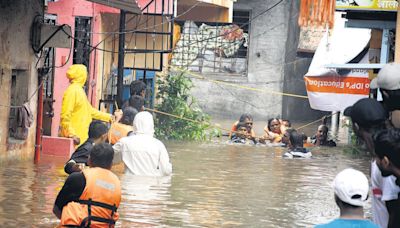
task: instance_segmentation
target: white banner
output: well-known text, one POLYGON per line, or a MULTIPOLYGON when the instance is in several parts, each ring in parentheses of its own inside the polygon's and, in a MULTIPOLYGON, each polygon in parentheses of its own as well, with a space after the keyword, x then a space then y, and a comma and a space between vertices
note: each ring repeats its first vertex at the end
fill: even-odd
MULTIPOLYGON (((335 26, 331 35, 325 34, 319 44, 307 73, 304 78, 309 99, 310 105, 313 109, 325 111, 342 111, 347 107, 352 105, 361 98, 368 97, 370 80, 368 78, 368 70, 349 70, 345 73, 339 72, 335 69, 326 68, 326 65, 333 64, 345 64, 352 60, 365 50, 370 40, 371 32, 369 29, 356 29, 344 27, 344 20, 341 16, 341 13, 335 13, 335 26)), ((369 52, 358 63, 368 63, 369 52)))

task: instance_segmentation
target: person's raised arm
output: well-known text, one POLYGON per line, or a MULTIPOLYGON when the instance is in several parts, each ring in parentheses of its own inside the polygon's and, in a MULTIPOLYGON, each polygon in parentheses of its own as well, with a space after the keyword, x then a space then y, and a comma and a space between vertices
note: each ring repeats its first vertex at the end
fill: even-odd
POLYGON ((112 121, 112 117, 113 117, 111 114, 104 112, 98 110, 91 106, 89 102, 88 101, 88 105, 90 105, 91 109, 90 108, 91 112, 91 115, 93 119, 100 120, 106 122, 110 122, 112 121))

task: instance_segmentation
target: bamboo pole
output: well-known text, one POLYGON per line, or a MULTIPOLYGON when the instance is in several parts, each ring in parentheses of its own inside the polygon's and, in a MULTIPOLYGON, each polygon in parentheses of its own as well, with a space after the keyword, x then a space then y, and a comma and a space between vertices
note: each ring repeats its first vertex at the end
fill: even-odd
POLYGON ((396 28, 395 45, 395 61, 396 63, 400 63, 400 7, 398 7, 397 11, 396 28))

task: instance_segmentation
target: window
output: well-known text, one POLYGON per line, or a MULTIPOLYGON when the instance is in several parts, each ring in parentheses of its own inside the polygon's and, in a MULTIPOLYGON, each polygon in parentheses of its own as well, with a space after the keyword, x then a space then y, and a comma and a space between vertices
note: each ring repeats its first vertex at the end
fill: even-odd
POLYGON ((74 44, 73 63, 76 64, 84 64, 89 70, 89 64, 90 46, 91 42, 90 38, 91 30, 91 18, 85 17, 76 17, 75 20, 74 44))
MULTIPOLYGON (((22 105, 27 101, 28 97, 28 72, 24 70, 12 70, 10 89, 10 105, 13 106, 20 106, 22 105)), ((9 123, 9 137, 13 137, 15 132, 16 118, 16 109, 13 107, 10 108, 9 123)))
POLYGON ((238 11, 234 19, 233 23, 219 23, 205 22, 183 21, 177 21, 181 29, 181 34, 179 39, 173 52, 173 56, 171 61, 171 65, 189 69, 191 71, 205 74, 212 73, 221 73, 225 75, 236 76, 245 76, 247 73, 247 51, 249 36, 248 32, 249 26, 247 23, 250 15, 248 11, 238 11))
MULTIPOLYGON (((249 24, 250 16, 250 11, 244 11, 234 10, 233 13, 233 24, 235 24, 242 28, 243 30, 243 32, 246 33, 250 35, 250 22, 249 24)), ((246 47, 242 44, 239 49, 237 55, 237 57, 243 58, 247 58, 247 56, 248 48, 246 47)))

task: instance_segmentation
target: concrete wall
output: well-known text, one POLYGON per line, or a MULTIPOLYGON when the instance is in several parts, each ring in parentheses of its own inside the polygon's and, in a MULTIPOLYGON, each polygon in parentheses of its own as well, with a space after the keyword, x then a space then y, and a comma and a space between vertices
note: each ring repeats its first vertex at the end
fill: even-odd
MULTIPOLYGON (((300 29, 297 22, 300 2, 298 1, 290 1, 290 15, 287 34, 285 62, 284 69, 284 75, 283 92, 291 94, 307 95, 307 94, 303 77, 307 72, 312 59, 312 57, 299 57, 297 52, 299 41, 300 29)), ((311 109, 308 99, 304 99, 295 97, 284 96, 282 100, 282 118, 288 119, 296 121, 313 120, 317 119, 327 113, 319 111, 311 109)))
MULTIPOLYGON (((34 17, 39 14, 43 14, 43 0, 37 0, 24 1, 20 0, 1 0, 0 5, 0 93, 1 100, 0 105, 0 161, 5 161, 17 159, 33 159, 33 155, 35 142, 37 97, 36 91, 38 84, 37 77, 37 71, 35 65, 37 60, 31 47, 30 38, 30 30, 34 17), (10 140, 8 136, 9 117, 10 111, 11 84, 12 70, 18 70, 18 76, 23 77, 28 82, 23 82, 24 86, 18 92, 18 96, 22 94, 25 97, 30 97, 33 93, 34 95, 29 102, 30 107, 34 114, 34 123, 30 128, 27 140, 10 140)), ((24 102, 20 100, 17 105, 21 105, 24 102)), ((21 79, 17 77, 17 81, 21 79)))
MULTIPOLYGON (((248 77, 226 77, 220 79, 231 81, 237 84, 254 88, 259 89, 267 90, 267 92, 258 92, 221 85, 216 85, 210 82, 195 82, 196 88, 192 91, 199 101, 202 108, 213 117, 218 119, 231 118, 237 119, 242 113, 246 112, 251 113, 256 120, 264 121, 272 117, 281 116, 282 106, 282 96, 270 92, 282 92, 283 86, 285 55, 287 50, 286 45, 288 27, 288 23, 290 15, 290 1, 283 1, 273 9, 259 16, 251 22, 250 31, 250 38, 248 54, 248 77)), ((252 18, 269 8, 277 2, 261 0, 238 0, 234 5, 234 10, 244 10, 252 12, 250 17, 252 18)))
POLYGON ((238 118, 244 112, 251 113, 256 121, 264 121, 273 117, 282 117, 297 121, 314 120, 323 114, 311 110, 307 99, 289 97, 280 95, 281 92, 306 95, 303 76, 307 71, 312 58, 297 58, 297 51, 299 32, 297 22, 299 7, 299 1, 293 0, 285 0, 272 9, 263 13, 279 1, 253 0, 238 0, 234 5, 234 10, 243 10, 252 12, 250 18, 257 17, 250 23, 250 39, 248 53, 248 77, 204 75, 208 78, 231 82, 237 85, 254 88, 258 90, 265 90, 265 92, 244 89, 202 80, 194 80, 195 86, 193 93, 206 113, 217 119, 238 118))

